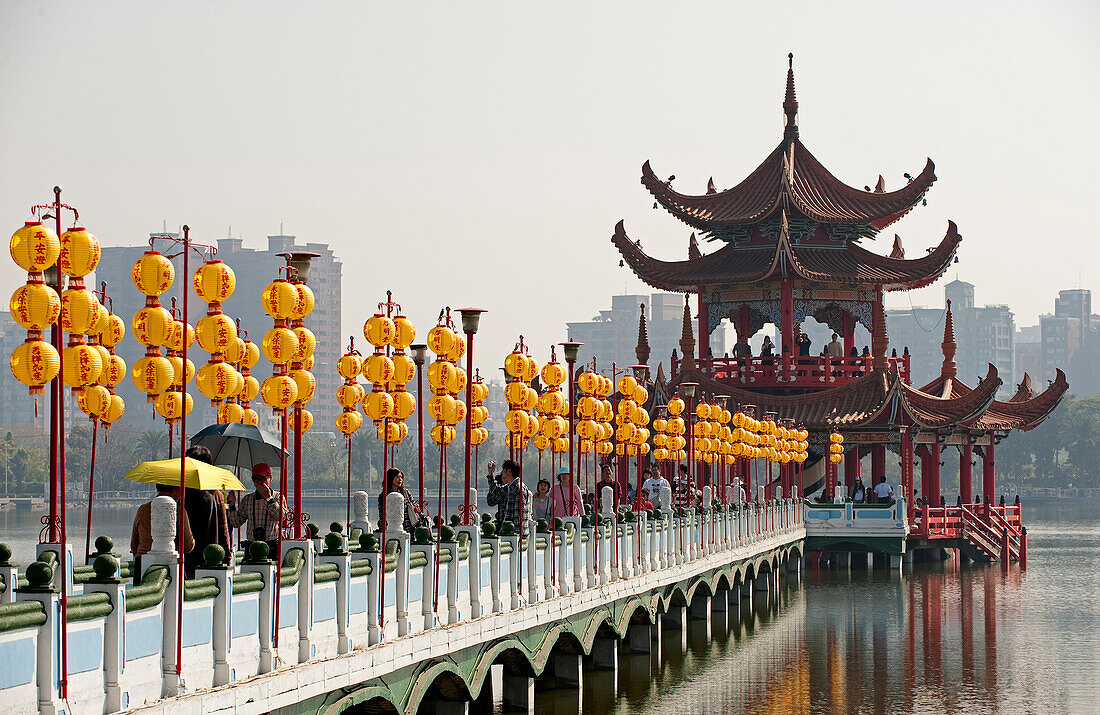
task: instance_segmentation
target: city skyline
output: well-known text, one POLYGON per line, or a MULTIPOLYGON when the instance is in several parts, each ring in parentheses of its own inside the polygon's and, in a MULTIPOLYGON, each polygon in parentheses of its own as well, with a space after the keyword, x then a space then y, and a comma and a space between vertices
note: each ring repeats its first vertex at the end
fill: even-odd
MULTIPOLYGON (((880 172, 891 191, 932 157, 938 178, 927 200, 896 226, 911 257, 939 241, 950 218, 961 231, 960 266, 990 304, 1013 302, 1018 323, 1032 325, 1051 302, 1045 287, 1095 283, 1100 247, 1081 234, 1082 212, 1100 187, 1091 166, 1100 158, 1100 141, 1082 127, 1100 103, 1094 84, 1080 81, 1100 67, 1100 51, 1089 35, 1099 10, 1087 3, 1052 8, 1006 3, 991 14, 976 6, 938 5, 935 11, 899 12, 890 8, 738 7, 717 3, 680 13, 658 4, 584 6, 584 24, 569 10, 502 7, 486 15, 446 6, 421 9, 279 6, 279 12, 207 5, 205 14, 167 5, 154 14, 68 3, 47 7, 14 2, 3 12, 0 37, 7 50, 0 88, 9 97, 33 97, 45 86, 64 87, 66 111, 8 112, 0 121, 0 150, 19 171, 0 176, 0 214, 13 231, 57 184, 104 246, 130 245, 163 225, 189 224, 197 240, 213 241, 229 226, 251 246, 284 222, 286 232, 331 245, 348 268, 343 298, 349 306, 372 305, 391 289, 417 325, 428 325, 443 306, 486 308, 476 355, 479 365, 497 367, 521 332, 545 360, 549 345, 564 340, 563 323, 586 319, 609 293, 647 293, 647 289, 623 268, 608 238, 621 218, 654 256, 681 258, 690 235, 657 210, 637 179, 644 160, 686 192, 702 190, 711 174, 719 188, 739 182, 781 135, 783 82, 788 51, 795 53, 802 135, 821 160, 852 186, 874 185, 880 172), (182 55, 165 50, 199 36, 219 52, 182 55), (786 15, 783 33, 773 32, 776 12, 786 15), (497 43, 469 42, 489 33, 497 43)), ((348 309, 340 333, 357 335, 367 315, 348 309)), ((0 281, 14 289, 23 279, 9 263, 0 270, 0 281)), ((886 254, 894 231, 867 246, 886 254)), ((887 308, 908 307, 907 297, 887 296, 887 308)), ((913 303, 928 303, 936 285, 912 296, 913 303)))

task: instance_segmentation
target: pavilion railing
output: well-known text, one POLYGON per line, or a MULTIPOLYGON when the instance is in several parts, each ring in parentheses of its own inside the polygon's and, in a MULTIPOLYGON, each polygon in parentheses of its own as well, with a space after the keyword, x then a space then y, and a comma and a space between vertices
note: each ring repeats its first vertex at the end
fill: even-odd
MULTIPOLYGON (((873 370, 873 358, 869 355, 842 357, 811 356, 801 357, 769 357, 749 356, 741 358, 727 357, 707 357, 697 361, 698 369, 715 380, 752 387, 780 386, 817 387, 840 385, 858 379, 873 370)), ((896 370, 907 385, 910 381, 910 356, 905 354, 901 356, 888 358, 891 370, 896 370)), ((681 359, 674 358, 672 364, 673 377, 678 372, 681 359)))

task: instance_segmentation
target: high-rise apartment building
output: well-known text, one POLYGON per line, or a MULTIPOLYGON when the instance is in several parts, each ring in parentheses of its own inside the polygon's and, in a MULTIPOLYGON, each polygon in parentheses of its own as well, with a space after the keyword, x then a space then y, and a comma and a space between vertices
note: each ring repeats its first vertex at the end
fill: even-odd
POLYGON ((1091 291, 1083 289, 1060 290, 1055 302, 1054 314, 1040 315, 1041 354, 1042 366, 1039 374, 1046 380, 1053 380, 1059 367, 1065 371, 1071 386, 1072 394, 1082 397, 1100 394, 1100 375, 1096 367, 1100 358, 1100 316, 1091 314, 1091 291))
MULTIPOLYGON (((217 257, 232 268, 236 276, 236 290, 222 307, 224 313, 240 321, 240 328, 257 345, 274 323, 260 305, 260 294, 266 285, 280 275, 279 268, 285 265, 285 259, 278 254, 290 251, 309 251, 320 255, 312 260, 309 283, 316 297, 316 306, 305 324, 318 338, 313 372, 317 379, 317 391, 308 408, 314 415, 315 431, 335 431, 334 420, 340 409, 335 400, 335 393, 341 381, 336 372, 336 362, 343 353, 340 324, 341 308, 341 263, 326 243, 297 244, 293 235, 268 236, 266 250, 245 247, 242 238, 217 239, 217 257)), ((132 265, 149 246, 104 247, 95 282, 107 281, 115 312, 129 324, 134 313, 144 305, 144 297, 134 288, 130 276, 132 265)), ((127 411, 123 419, 142 426, 161 420, 128 378, 115 389, 126 399, 127 411)), ((216 421, 216 412, 196 388, 191 390, 196 405, 188 424, 202 426, 216 421)), ((116 349, 130 367, 143 355, 143 347, 132 337, 128 326, 128 335, 116 349)), ((186 282, 182 280, 182 256, 173 259, 177 274, 173 287, 161 297, 162 305, 170 309, 173 296, 178 300, 186 282)), ((253 403, 265 430, 277 427, 269 409, 258 400, 253 403)), ((191 292, 189 321, 194 324, 205 314, 205 305, 191 292)), ((263 357, 251 373, 260 381, 271 374, 271 364, 263 357)), ((196 342, 189 350, 189 358, 199 367, 208 357, 196 342)), ((170 247, 166 242, 162 248, 158 241, 157 249, 168 254, 170 247)), ((192 270, 198 265, 193 255, 191 262, 192 270)))
MULTIPOLYGON (((591 321, 566 323, 569 337, 584 344, 579 353, 579 364, 583 364, 596 357, 599 369, 610 368, 613 361, 618 367, 628 367, 637 363, 635 348, 637 344, 640 310, 646 310, 647 330, 651 353, 649 364, 654 375, 658 364, 664 363, 668 370, 668 362, 674 349, 679 353, 679 341, 682 333, 684 300, 681 294, 655 293, 650 295, 637 294, 612 296, 611 310, 601 310, 591 321)), ((718 329, 711 334, 710 347, 713 355, 722 356, 726 350, 725 331, 718 329)), ((697 321, 693 320, 692 329, 697 334, 697 321)))
MULTIPOLYGON (((1001 394, 1013 392, 1015 327, 1013 313, 1006 305, 976 306, 974 285, 960 280, 955 280, 945 286, 945 299, 950 301, 958 345, 955 358, 960 378, 972 384, 985 375, 987 362, 997 367, 1003 383, 1001 394)), ((917 385, 926 384, 939 374, 940 361, 936 359, 942 350, 945 308, 911 308, 887 311, 887 323, 890 345, 900 355, 906 347, 916 357, 911 362, 911 382, 917 385)))

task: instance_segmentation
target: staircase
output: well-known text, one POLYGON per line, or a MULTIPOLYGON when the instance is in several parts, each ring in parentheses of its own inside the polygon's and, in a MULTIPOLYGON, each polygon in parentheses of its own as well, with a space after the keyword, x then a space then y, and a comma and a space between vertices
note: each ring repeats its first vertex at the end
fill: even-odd
POLYGON ((959 547, 967 556, 978 561, 997 561, 1001 559, 1005 550, 1004 540, 1007 535, 1007 556, 1010 561, 1020 561, 1021 536, 1019 528, 1009 523, 996 510, 986 509, 979 515, 970 504, 961 507, 962 526, 959 547))

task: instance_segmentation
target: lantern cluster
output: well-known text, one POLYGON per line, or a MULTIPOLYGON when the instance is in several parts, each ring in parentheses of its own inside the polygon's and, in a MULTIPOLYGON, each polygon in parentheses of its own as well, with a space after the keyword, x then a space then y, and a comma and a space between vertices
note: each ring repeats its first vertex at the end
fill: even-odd
POLYGON ((342 413, 336 417, 336 428, 349 439, 362 425, 364 416, 356 409, 365 396, 365 389, 358 383, 357 379, 362 370, 363 362, 357 351, 350 347, 347 352, 337 361, 337 372, 344 381, 337 389, 337 402, 342 406, 342 413))
POLYGON ((54 232, 39 222, 28 222, 11 236, 10 253, 15 262, 28 274, 26 283, 15 290, 10 300, 10 309, 13 319, 27 331, 26 341, 14 349, 10 358, 10 367, 15 377, 28 388, 31 395, 44 395, 44 385, 56 377, 60 368, 60 357, 54 347, 42 338, 42 331, 56 322, 60 315, 61 301, 53 287, 46 285, 43 272, 57 263, 60 252, 60 240, 54 232))
POLYGON ((293 355, 298 351, 298 336, 289 328, 289 322, 299 298, 295 285, 282 278, 278 278, 264 288, 261 297, 261 304, 266 313, 274 319, 274 326, 264 334, 261 344, 262 353, 273 365, 272 374, 261 383, 260 394, 262 401, 277 415, 285 415, 287 409, 298 400, 298 383, 287 373, 293 355))
POLYGON ((489 390, 478 374, 470 384, 468 409, 470 413, 471 429, 470 441, 472 446, 478 446, 486 442, 489 435, 487 429, 483 426, 489 415, 488 410, 484 405, 489 395, 489 390))
POLYGON ((196 323, 195 332, 200 347, 210 354, 207 363, 197 370, 196 381, 200 392, 210 400, 212 405, 219 408, 219 418, 222 412, 220 408, 227 398, 239 395, 244 388, 244 379, 232 363, 240 361, 244 348, 233 320, 222 312, 221 304, 231 296, 235 288, 235 275, 232 269, 220 260, 213 259, 206 262, 196 270, 193 279, 194 293, 208 305, 207 314, 196 323))
POLYGON ((636 456, 649 454, 649 431, 648 426, 650 418, 648 412, 643 406, 648 400, 648 390, 631 375, 625 375, 618 380, 619 400, 615 420, 616 454, 620 456, 636 456))
POLYGON ((833 431, 829 436, 829 462, 836 465, 842 461, 844 449, 843 447, 844 437, 840 433, 833 431))
POLYGON ((172 287, 174 280, 174 268, 170 260, 155 250, 149 250, 134 263, 131 276, 135 287, 146 296, 145 305, 134 314, 131 325, 134 337, 146 347, 145 355, 136 361, 131 370, 131 378, 136 387, 147 395, 147 402, 156 402, 158 396, 170 387, 174 376, 173 366, 170 360, 161 354, 161 348, 171 342, 176 323, 168 310, 161 306, 159 296, 172 287))
POLYGON ((115 353, 115 348, 125 335, 125 323, 119 316, 107 311, 104 328, 98 336, 97 350, 105 351, 104 366, 97 385, 107 390, 106 396, 94 387, 88 389, 82 397, 88 409, 82 407, 91 419, 97 419, 108 429, 125 413, 125 404, 123 398, 115 393, 115 387, 125 378, 127 367, 125 361, 115 353), (105 403, 109 397, 109 406, 105 403))
POLYGON ((577 380, 577 384, 583 394, 576 406, 576 416, 578 420, 576 427, 577 434, 580 439, 579 446, 581 454, 595 451, 598 455, 607 456, 616 450, 612 440, 616 430, 611 424, 615 417, 615 410, 609 398, 614 393, 615 385, 610 379, 589 369, 581 373, 577 380))
MULTIPOLYGON (((416 363, 404 352, 415 339, 416 331, 413 323, 400 314, 392 318, 376 312, 364 325, 364 336, 374 348, 374 353, 362 360, 361 373, 374 387, 362 400, 364 414, 376 424, 378 437, 388 444, 398 444, 408 435, 408 427, 405 421, 416 410, 416 399, 405 389, 416 373, 416 363)), ((445 347, 449 350, 454 348, 453 342, 448 342, 445 347)), ((440 385, 445 394, 451 385, 440 385)), ((457 376, 448 375, 444 377, 457 381, 457 376)), ((433 393, 437 394, 436 383, 432 383, 433 393)), ((455 394, 461 389, 456 386, 455 394)), ((449 337, 455 337, 452 330, 449 337)))
POLYGON ((84 286, 84 277, 97 266, 100 255, 100 246, 96 237, 81 227, 74 227, 65 232, 60 239, 59 269, 68 277, 67 286, 61 296, 60 326, 69 333, 69 340, 61 355, 62 373, 64 381, 76 395, 82 394, 83 390, 97 382, 104 367, 104 358, 108 352, 101 346, 89 345, 86 336, 98 336, 107 325, 106 310, 95 295, 84 286))
POLYGON ((524 449, 532 438, 541 437, 546 438, 543 449, 549 447, 556 451, 569 451, 568 422, 563 419, 559 422, 553 417, 547 417, 546 422, 554 423, 544 427, 538 416, 531 414, 531 410, 538 408, 540 403, 540 395, 529 383, 541 374, 537 361, 525 352, 525 347, 521 341, 505 359, 504 368, 508 382, 505 388, 505 396, 509 409, 505 416, 505 425, 509 433, 507 443, 511 449, 524 449))
POLYGON ((555 352, 552 347, 550 361, 541 368, 541 382, 544 389, 537 402, 539 433, 533 437, 533 444, 540 452, 548 448, 554 453, 567 453, 570 447, 569 422, 569 399, 560 386, 567 380, 567 369, 557 361, 555 352))
POLYGON ((304 281, 293 277, 291 284, 295 291, 295 299, 290 312, 290 329, 296 337, 296 347, 290 358, 291 362, 289 375, 295 382, 297 389, 297 396, 293 406, 300 411, 301 419, 300 427, 303 433, 310 430, 313 425, 313 414, 305 406, 315 396, 316 380, 312 372, 317 341, 313 332, 305 327, 305 318, 309 316, 314 308, 316 300, 313 292, 304 281))
POLYGON ((697 420, 693 427, 693 455, 696 460, 702 460, 708 464, 721 463, 732 465, 737 458, 733 455, 733 433, 729 425, 733 417, 729 410, 718 404, 710 404, 701 400, 695 409, 697 420))
POLYGON ((685 408, 685 401, 675 396, 667 405, 669 415, 668 419, 660 418, 654 420, 654 458, 659 460, 682 461, 687 458, 686 448, 686 424, 682 414, 685 408))
POLYGON ((261 350, 253 343, 240 335, 228 346, 225 359, 239 374, 244 384, 238 393, 228 396, 218 411, 218 423, 241 423, 256 426, 258 422, 258 415, 251 407, 251 402, 259 395, 260 387, 256 378, 251 375, 251 370, 258 362, 261 350))

